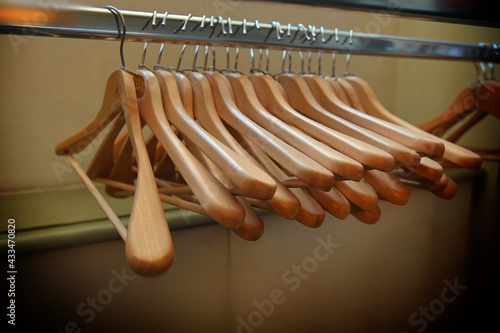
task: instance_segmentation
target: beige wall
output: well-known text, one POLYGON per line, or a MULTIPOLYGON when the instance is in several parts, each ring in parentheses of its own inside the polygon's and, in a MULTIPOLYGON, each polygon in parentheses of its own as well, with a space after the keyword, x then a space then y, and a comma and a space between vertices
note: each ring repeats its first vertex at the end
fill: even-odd
MULTIPOLYGON (((482 256, 486 265, 491 264, 489 251, 499 235, 493 223, 498 214, 496 189, 498 166, 487 162, 488 181, 479 194, 469 181, 460 182, 459 196, 448 202, 425 192, 414 189, 409 205, 402 207, 381 203, 382 219, 374 226, 363 225, 351 217, 342 222, 329 217, 319 229, 306 229, 297 223, 266 215, 266 231, 262 239, 253 243, 243 241, 216 225, 173 232, 177 260, 166 276, 150 279, 134 277, 87 323, 88 315, 75 310, 90 297, 107 297, 116 273, 125 267, 123 243, 118 241, 20 256, 19 301, 25 309, 19 312, 19 321, 33 320, 45 331, 62 332, 67 322, 75 321, 84 332, 120 331, 125 332, 237 332, 238 317, 247 318, 257 309, 253 301, 269 300, 273 291, 279 303, 269 317, 262 315, 263 323, 253 328, 254 332, 416 332, 422 323, 412 326, 408 319, 411 314, 441 297, 447 281, 470 285, 486 271, 470 274, 467 258, 482 256), (324 240, 329 237, 340 246, 314 268, 306 280, 289 273, 295 264, 314 265, 314 251, 319 246, 318 237, 324 240), (478 223, 471 224, 471 218, 482 209, 478 223), (295 290, 290 290, 298 281, 302 284, 295 290), (480 206, 474 198, 484 199, 480 206)), ((100 104, 107 76, 120 66, 117 43, 85 40, 34 38, 14 49, 5 36, 0 36, 0 62, 2 77, 0 97, 0 192, 40 190, 81 184, 72 171, 58 176, 53 163, 67 163, 52 152, 57 141, 79 130, 92 119, 100 104)), ((232 1, 198 1, 113 2, 118 8, 200 15, 218 15, 295 24, 301 22, 343 30, 379 27, 378 33, 473 43, 499 41, 500 30, 383 17, 337 10, 232 1)), ((474 68, 470 63, 354 56, 349 70, 370 82, 382 103, 400 117, 416 123, 444 109, 459 91, 475 80, 474 68)), ((449 304, 425 332, 446 332, 439 327, 460 318, 455 316, 475 294, 464 292, 449 304)), ((487 119, 463 141, 499 147, 498 119, 487 119)), ((143 45, 126 44, 126 63, 133 69, 139 62, 143 45)), ((178 48, 172 46, 163 63, 176 65, 178 48)), ((336 66, 341 74, 346 60, 340 55, 336 66)), ((84 166, 94 151, 92 147, 82 155, 84 166)), ((108 1, 85 1, 88 5, 106 6, 108 1)), ((46 210, 38 219, 50 221, 51 215, 46 210)), ((281 62, 272 61, 276 72, 281 62)), ((157 58, 151 53, 150 62, 157 58)))

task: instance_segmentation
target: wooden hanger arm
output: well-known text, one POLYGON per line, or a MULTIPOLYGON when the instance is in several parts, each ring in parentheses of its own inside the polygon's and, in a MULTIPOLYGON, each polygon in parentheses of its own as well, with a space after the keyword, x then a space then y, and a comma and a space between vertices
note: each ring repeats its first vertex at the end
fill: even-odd
MULTIPOLYGON (((291 104, 299 111, 329 127, 352 137, 362 141, 391 155, 398 164, 409 165, 418 165, 420 157, 415 151, 391 139, 378 134, 374 132, 370 129, 361 127, 323 108, 316 98, 303 77, 293 74, 282 74, 278 79, 288 93, 291 104)), ((333 107, 338 109, 336 104, 329 104, 333 107)))
POLYGON ((73 154, 79 153, 88 146, 113 119, 122 111, 119 86, 122 74, 121 70, 117 70, 109 76, 106 86, 103 100, 101 106, 94 119, 82 130, 72 135, 58 143, 55 148, 56 155, 63 155, 66 151, 70 151, 73 154))
POLYGON ((239 155, 215 138, 191 118, 185 110, 181 103, 175 77, 170 73, 160 69, 157 73, 157 77, 160 83, 164 104, 164 108, 170 121, 190 140, 195 144, 226 174, 233 184, 249 195, 264 200, 270 199, 273 195, 276 189, 276 185, 269 176, 253 164, 248 161, 242 156, 239 155))
MULTIPOLYGON (((305 133, 290 125, 270 113, 263 107, 258 98, 249 79, 241 74, 231 73, 227 77, 232 86, 233 90, 238 97, 238 101, 239 109, 247 116, 261 126, 274 134, 285 142, 311 158, 331 171, 335 173, 344 161, 339 159, 338 153, 325 144, 314 139, 305 133)), ((354 164, 359 167, 359 172, 362 173, 362 166, 358 163, 352 160, 351 164, 344 167, 353 167, 354 164)))
MULTIPOLYGON (((394 115, 385 109, 378 99, 373 91, 367 83, 358 77, 354 76, 348 76, 344 78, 355 90, 361 96, 361 100, 363 103, 363 107, 365 112, 373 116, 412 130, 420 137, 426 138, 422 131, 415 126, 406 126, 404 121, 394 115), (394 121, 398 119, 401 121, 394 121)), ((423 154, 430 157, 439 157, 443 155, 445 150, 442 142, 438 140, 433 140, 434 136, 427 136, 428 141, 427 144, 422 147, 424 149, 423 154)))
POLYGON ((379 206, 378 205, 375 207, 369 210, 365 210, 354 205, 352 205, 351 208, 351 215, 352 215, 361 222, 367 224, 375 224, 380 219, 381 215, 381 211, 379 206))
POLYGON ((369 115, 361 111, 363 109, 357 109, 344 104, 336 96, 333 89, 327 80, 316 75, 303 75, 304 79, 310 88, 317 101, 326 109, 344 119, 364 128, 371 130, 371 131, 407 147, 414 152, 407 151, 406 154, 407 165, 414 166, 419 165, 420 157, 417 153, 425 154, 429 149, 429 145, 436 145, 435 140, 431 140, 426 136, 422 136, 411 130, 369 115))
POLYGON ((269 173, 276 181, 278 186, 274 197, 265 204, 279 215, 287 219, 295 219, 301 211, 301 204, 299 200, 281 181, 286 175, 264 152, 251 141, 245 137, 239 135, 239 141, 252 155, 269 173))
MULTIPOLYGON (((373 168, 384 170, 392 170, 395 164, 394 158, 387 153, 366 143, 334 130, 318 121, 318 119, 312 119, 301 113, 290 105, 289 107, 284 107, 285 103, 276 103, 272 104, 270 99, 266 100, 265 97, 278 96, 277 88, 274 89, 275 94, 269 94, 264 87, 264 83, 268 84, 267 88, 272 89, 272 83, 263 81, 257 84, 253 76, 251 78, 258 93, 259 97, 270 112, 284 121, 303 131, 315 139, 324 143, 360 164, 373 168)), ((340 169, 335 170, 337 173, 347 179, 357 179, 360 175, 359 170, 354 167, 346 167, 344 170, 340 169), (355 171, 348 176, 348 171, 355 171)), ((260 79, 265 79, 264 75, 260 79)))
POLYGON ((472 111, 477 108, 477 101, 474 95, 474 89, 466 88, 460 92, 453 102, 442 112, 416 126, 427 132, 431 133, 436 136, 441 137, 452 127, 463 119, 468 114, 472 111))
MULTIPOLYGON (((386 140, 378 135, 344 120, 336 116, 325 110, 316 101, 303 79, 297 75, 293 74, 283 74, 278 77, 278 80, 287 93, 291 106, 298 111, 308 117, 328 127, 333 130, 340 132, 347 137, 348 141, 352 142, 356 139, 364 144, 366 148, 372 151, 371 156, 378 155, 378 158, 373 157, 362 162, 357 158, 361 163, 371 168, 379 169, 388 172, 387 165, 383 165, 383 161, 387 162, 394 167, 394 157, 385 150, 397 149, 386 140)), ((335 146, 336 149, 343 149, 342 146, 335 146)))
MULTIPOLYGON (((321 125, 293 110, 286 100, 284 94, 280 90, 281 86, 274 79, 267 75, 261 74, 252 74, 249 79, 255 90, 257 97, 267 112, 290 126, 300 133, 304 133, 305 137, 323 144, 322 152, 329 154, 329 158, 320 158, 322 164, 334 173, 346 179, 350 179, 358 181, 362 178, 363 170, 363 165, 354 159, 332 148, 337 139, 332 131, 326 127, 321 125)), ((347 152, 350 148, 344 146, 347 152)), ((269 121, 270 125, 275 122, 269 121)))
MULTIPOLYGON (((232 105, 226 105, 229 107, 218 110, 221 118, 233 128, 246 136, 253 142, 257 144, 272 158, 276 160, 284 168, 294 175, 310 185, 324 190, 328 190, 333 186, 334 180, 333 174, 328 170, 318 163, 287 144, 271 133, 251 121, 232 105)), ((216 81, 225 80, 224 76, 214 72, 206 76, 211 84, 213 89, 224 89, 225 85, 216 81)), ((187 76, 190 78, 198 73, 191 73, 187 76)))
POLYGON ((122 112, 115 120, 111 128, 106 135, 98 149, 89 165, 87 170, 87 174, 90 179, 94 179, 98 177, 108 177, 111 172, 113 168, 114 162, 114 155, 113 150, 116 139, 121 131, 125 125, 125 120, 122 112))
POLYGON ((485 111, 481 109, 477 109, 466 119, 465 119, 463 124, 462 124, 445 138, 447 141, 456 143, 466 132, 483 119, 489 114, 485 111))
POLYGON ((370 186, 363 182, 357 182, 346 180, 348 181, 342 181, 336 182, 335 186, 351 203, 360 208, 364 210, 370 210, 374 209, 377 205, 379 200, 376 193, 370 186))
POLYGON ((307 188, 312 197, 328 212, 333 216, 340 219, 346 219, 350 212, 350 204, 348 200, 341 194, 341 192, 334 187, 329 192, 322 191, 312 188, 307 188))
MULTIPOLYGON (((251 143, 242 139, 237 133, 232 134, 223 123, 215 109, 225 108, 227 103, 233 100, 233 96, 214 98, 215 108, 207 107, 205 101, 211 97, 213 93, 220 93, 220 90, 212 92, 208 79, 200 77, 196 80, 189 81, 185 75, 177 79, 186 80, 191 83, 192 91, 194 94, 194 112, 195 117, 204 128, 236 152, 263 170, 267 170, 264 166, 251 155, 242 145, 243 143, 247 148, 251 143)), ((276 191, 271 199, 267 200, 266 202, 255 200, 250 201, 253 206, 255 203, 262 204, 258 207, 266 207, 262 209, 272 210, 282 217, 293 220, 300 210, 300 203, 294 195, 270 172, 267 173, 271 176, 277 187, 276 191)), ((229 89, 230 83, 226 82, 229 89)))
POLYGON ((376 170, 369 170, 365 172, 364 178, 368 184, 372 186, 380 197, 387 201, 397 205, 403 205, 407 204, 410 198, 410 191, 408 188, 398 177, 391 173, 387 173, 376 170))
MULTIPOLYGON (((482 164, 482 160, 479 155, 457 145, 435 136, 407 122, 387 111, 376 100, 368 84, 359 78, 354 76, 346 78, 351 82, 358 92, 362 93, 371 92, 373 101, 373 105, 369 107, 365 106, 365 110, 370 114, 383 119, 413 130, 423 135, 427 135, 441 144, 444 149, 444 153, 442 154, 442 158, 462 167, 475 170, 480 168, 482 164)), ((440 155, 436 153, 435 155, 440 155)))

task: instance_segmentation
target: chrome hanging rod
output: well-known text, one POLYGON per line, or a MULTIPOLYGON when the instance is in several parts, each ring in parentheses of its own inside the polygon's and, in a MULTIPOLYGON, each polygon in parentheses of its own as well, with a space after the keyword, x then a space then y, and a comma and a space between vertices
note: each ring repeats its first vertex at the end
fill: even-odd
MULTIPOLYGON (((299 24, 293 25, 276 22, 266 23, 210 16, 175 15, 167 12, 163 13, 120 10, 126 22, 126 41, 232 46, 286 50, 301 50, 387 56, 469 61, 495 63, 500 63, 500 44, 485 45, 465 44, 431 40, 425 40, 385 35, 369 34, 299 24)), ((17 5, 0 5, 0 34, 8 35, 13 45, 34 36, 96 39, 107 40, 120 40, 120 31, 116 17, 109 9, 82 6, 28 7, 17 5)))

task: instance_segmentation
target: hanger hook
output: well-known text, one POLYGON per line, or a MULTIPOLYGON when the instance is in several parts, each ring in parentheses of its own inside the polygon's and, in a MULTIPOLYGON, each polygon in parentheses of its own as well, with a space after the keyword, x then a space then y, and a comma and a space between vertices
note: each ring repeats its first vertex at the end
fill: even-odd
POLYGON ((317 52, 318 58, 318 70, 317 75, 321 76, 323 75, 321 69, 322 61, 321 57, 322 55, 321 51, 319 51, 317 52))
POLYGON ((336 78, 336 53, 332 52, 332 67, 331 76, 332 78, 336 78))
POLYGON ((255 60, 254 49, 252 48, 249 49, 251 61, 251 69, 252 71, 255 67, 255 60))
MULTIPOLYGON (((165 45, 165 43, 161 43, 160 47, 156 64, 154 67, 155 70, 161 68, 161 60, 165 45)), ((166 25, 168 14, 169 14, 168 11, 166 11, 162 20, 161 25, 164 26, 166 25)))
POLYGON ((186 28, 188 23, 192 16, 191 12, 190 14, 187 15, 183 23, 175 30, 174 29, 174 33, 176 33, 180 31, 185 31, 186 28))
POLYGON ((211 47, 212 51, 212 66, 208 66, 208 59, 209 49, 209 45, 206 45, 205 48, 204 67, 203 66, 204 70, 214 70, 216 66, 216 62, 215 47, 213 46, 211 47))
POLYGON ((156 70, 163 67, 160 65, 163 52, 165 45, 163 42, 160 46, 159 52, 158 55, 157 62, 154 67, 155 71, 156 70))
POLYGON ((307 69, 307 73, 312 73, 311 69, 312 63, 312 52, 310 51, 308 51, 308 60, 307 69))
POLYGON ((106 6, 106 8, 112 12, 117 22, 118 38, 119 36, 121 41, 120 46, 120 55, 122 67, 125 67, 125 62, 124 57, 123 46, 126 33, 126 29, 125 20, 123 16, 119 10, 116 7, 112 6, 106 6), (121 27, 120 25, 121 22, 121 27))
POLYGON ((346 60, 346 65, 345 69, 344 76, 348 76, 352 74, 349 72, 349 68, 351 60, 351 54, 349 53, 347 53, 346 60))
POLYGON ((310 30, 310 35, 313 42, 316 41, 316 27, 312 25, 308 25, 307 29, 308 29, 309 32, 310 30))
POLYGON ((146 43, 145 41, 143 51, 140 64, 138 65, 139 69, 145 69, 143 68, 149 69, 144 65, 146 57, 146 56, 148 45, 147 41, 146 43))
POLYGON ((258 70, 261 71, 262 62, 263 56, 262 50, 263 49, 259 48, 259 55, 258 70))
POLYGON ((304 67, 304 59, 302 51, 299 51, 299 55, 301 62, 301 67, 300 74, 305 74, 304 67))
POLYGON ((265 50, 266 62, 265 73, 267 74, 269 71, 270 62, 269 53, 269 49, 266 48, 265 50))
POLYGON ((240 48, 238 47, 236 47, 235 52, 234 68, 234 72, 237 72, 238 63, 239 59, 239 54, 240 48))
POLYGON ((289 73, 291 72, 292 64, 292 58, 291 51, 289 50, 283 50, 282 59, 282 65, 281 72, 284 73, 289 73), (285 65, 286 59, 288 57, 288 68, 289 69, 285 70, 285 65))
POLYGON ((193 59, 192 68, 194 71, 196 68, 196 64, 199 51, 199 49, 200 45, 196 45, 195 52, 193 59))
POLYGON ((275 21, 272 21, 272 26, 276 29, 277 35, 277 39, 280 40, 282 39, 282 37, 281 35, 285 32, 281 30, 281 26, 279 22, 275 21))
POLYGON ((226 28, 225 30, 225 25, 224 20, 222 16, 218 16, 217 19, 217 25, 220 21, 221 25, 221 30, 223 35, 226 35, 227 33, 226 28))
POLYGON ((120 42, 120 51, 121 65, 121 69, 137 77, 139 76, 135 73, 126 68, 125 62, 124 51, 124 45, 126 34, 126 26, 125 19, 123 15, 116 7, 112 6, 106 6, 105 8, 111 11, 115 17, 117 24, 118 36, 121 37, 120 42), (121 23, 121 30, 120 28, 120 24, 118 23, 121 23))
POLYGON ((247 20, 245 17, 242 21, 243 31, 243 35, 246 35, 247 33, 247 20))
POLYGON ((181 51, 178 58, 177 69, 177 71, 180 71, 180 67, 185 51, 187 47, 187 44, 184 44, 181 49, 181 51))
POLYGON ((228 17, 227 20, 228 30, 228 34, 231 35, 233 34, 232 27, 232 22, 230 17, 228 17))
POLYGON ((306 27, 302 24, 300 23, 297 25, 298 29, 297 31, 300 31, 302 29, 304 32, 304 36, 308 41, 312 38, 310 37, 309 36, 308 31, 306 27))

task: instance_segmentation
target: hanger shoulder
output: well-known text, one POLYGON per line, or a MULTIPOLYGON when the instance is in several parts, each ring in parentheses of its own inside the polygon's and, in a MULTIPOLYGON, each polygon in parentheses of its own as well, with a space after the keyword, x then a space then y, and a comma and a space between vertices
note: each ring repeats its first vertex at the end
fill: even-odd
POLYGON ((340 84, 337 78, 329 77, 325 77, 324 79, 330 86, 334 92, 336 97, 343 103, 346 105, 351 105, 349 100, 344 90, 340 84))
MULTIPOLYGON (((196 80, 189 81, 183 74, 181 79, 186 80, 190 83, 195 96, 194 101, 194 109, 193 113, 195 117, 205 129, 250 162, 265 170, 265 169, 253 156, 249 154, 232 134, 228 130, 225 126, 217 113, 216 108, 223 108, 226 103, 230 103, 235 99, 228 90, 223 98, 215 98, 214 101, 216 107, 212 107, 204 101, 211 99, 213 93, 208 80, 200 77, 196 80)), ((281 216, 288 219, 293 219, 299 212, 300 204, 293 194, 277 179, 271 173, 269 175, 275 183, 277 188, 272 198, 264 202, 249 198, 248 199, 252 204, 272 210, 281 216)), ((241 237, 248 237, 248 232, 239 229, 234 231, 241 237)), ((245 143, 246 148, 251 144, 245 143)), ((231 86, 227 85, 228 89, 231 86)))
MULTIPOLYGON (((431 152, 435 152, 434 148, 429 149, 429 147, 436 144, 435 140, 431 140, 426 136, 422 136, 411 130, 361 112, 361 109, 357 109, 343 103, 337 98, 327 80, 315 75, 306 75, 304 79, 319 103, 327 110, 336 114, 344 119, 389 139, 399 144, 399 151, 395 152, 406 165, 415 166, 419 165, 420 157, 419 153, 425 154, 431 152), (401 145, 405 146, 409 149, 402 148, 401 145)), ((348 80, 343 80, 347 86, 348 80)), ((445 152, 441 148, 439 152, 445 152)))
POLYGON ((72 154, 79 153, 89 145, 110 122, 122 111, 120 99, 120 80, 122 75, 121 70, 117 70, 110 75, 107 82, 103 99, 101 106, 93 120, 82 130, 72 135, 58 143, 55 148, 55 154, 62 155, 67 151, 71 151, 72 154))
MULTIPOLYGON (((245 99, 245 101, 241 101, 242 107, 239 109, 252 120, 304 154, 308 156, 334 173, 341 167, 348 168, 358 168, 358 172, 362 174, 362 167, 359 163, 340 154, 325 144, 315 139, 267 111, 261 103, 250 79, 240 74, 229 74, 227 77, 239 99, 245 99)), ((275 93, 279 94, 279 91, 259 91, 261 96, 265 95, 269 97, 275 93)), ((252 75, 251 78, 256 77, 261 77, 264 75, 252 75)), ((342 170, 343 175, 351 172, 342 170)))
POLYGON ((318 161, 335 174, 347 179, 360 180, 363 172, 363 166, 359 162, 332 148, 327 144, 311 136, 308 131, 314 132, 317 128, 318 124, 309 119, 304 120, 297 117, 298 113, 292 109, 279 89, 280 85, 270 76, 258 73, 251 75, 249 79, 262 106, 263 111, 266 115, 264 122, 268 124, 272 128, 274 128, 283 135, 288 128, 292 130, 288 134, 289 140, 293 141, 295 137, 306 143, 298 148, 312 158, 318 161), (281 131, 280 123, 286 124, 286 129, 281 131))
POLYGON ((423 130, 437 136, 442 137, 445 133, 447 131, 473 110, 477 108, 477 102, 474 93, 474 89, 466 88, 459 93, 448 107, 442 112, 421 123, 416 126, 423 130))
POLYGON ((111 172, 113 168, 114 162, 114 151, 115 143, 116 139, 121 131, 125 125, 125 119, 122 113, 115 119, 111 128, 106 135, 98 149, 89 165, 87 170, 87 174, 90 179, 94 179, 98 177, 108 177, 111 172))
MULTIPOLYGON (((292 107, 305 116, 329 128, 331 135, 335 135, 336 139, 335 145, 332 147, 353 158, 368 167, 386 171, 393 170, 395 163, 394 157, 387 152, 362 140, 371 137, 366 135, 367 129, 358 129, 355 125, 344 120, 324 110, 314 98, 306 84, 298 75, 292 74, 283 74, 279 76, 278 80, 285 90, 288 96, 292 107)), ((310 131, 309 135, 314 135, 310 131)))
POLYGON ((337 80, 338 85, 343 91, 346 97, 349 102, 349 105, 353 108, 360 111, 363 111, 363 105, 360 100, 359 96, 349 83, 343 78, 339 77, 337 80))
POLYGON ((500 118, 500 82, 499 82, 489 80, 484 82, 475 89, 475 95, 478 100, 478 108, 482 110, 487 112, 497 118, 500 118))
MULTIPOLYGON (((264 172, 254 165, 246 160, 214 137, 190 117, 181 103, 173 104, 171 103, 164 108, 170 121, 179 129, 179 131, 196 145, 226 174, 233 184, 250 196, 254 196, 261 199, 270 199, 276 190, 276 185, 264 172)), ((178 89, 174 77, 171 73, 164 71, 157 71, 157 76, 161 82, 164 99, 171 98, 172 95, 179 95, 178 89)))
MULTIPOLYGON (((259 145, 269 156, 278 161, 279 164, 288 171, 312 186, 327 190, 333 186, 334 178, 333 174, 328 170, 318 163, 287 144, 273 134, 253 122, 236 108, 235 105, 227 104, 227 108, 218 109, 219 114, 222 119, 237 131, 242 133, 255 143, 259 145)), ((217 89, 227 89, 227 85, 220 82, 227 79, 218 73, 207 73, 207 77, 214 91, 214 95, 220 95, 217 89)))
MULTIPOLYGON (((456 165, 475 170, 480 168, 482 164, 482 160, 479 155, 474 153, 469 150, 433 135, 409 123, 387 111, 379 102, 375 100, 374 105, 369 105, 365 106, 365 109, 368 113, 385 120, 413 130, 421 135, 426 135, 431 139, 437 141, 444 150, 442 158, 455 164, 456 165)), ((353 85, 358 92, 372 94, 374 95, 367 83, 359 78, 354 76, 347 78, 353 85)), ((435 149, 442 149, 438 146, 435 146, 435 149)))

